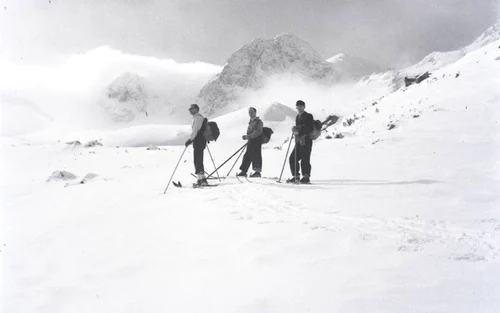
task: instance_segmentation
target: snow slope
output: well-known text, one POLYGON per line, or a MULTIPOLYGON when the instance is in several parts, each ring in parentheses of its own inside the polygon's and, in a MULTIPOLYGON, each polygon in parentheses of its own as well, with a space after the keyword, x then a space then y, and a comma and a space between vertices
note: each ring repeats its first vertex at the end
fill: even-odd
MULTIPOLYGON (((152 151, 143 148, 98 146, 90 148, 62 144, 40 145, 2 138, 0 149, 0 267, 0 312, 398 312, 498 312, 500 308, 500 140, 499 132, 500 102, 499 76, 500 70, 500 40, 494 40, 435 71, 429 80, 380 96, 375 106, 370 102, 347 109, 341 124, 328 129, 328 134, 344 133, 344 139, 326 139, 326 133, 314 143, 312 158, 312 185, 300 186, 276 183, 271 179, 259 179, 248 182, 229 178, 213 188, 196 190, 171 187, 163 194, 166 184, 185 147, 169 146, 152 151), (68 181, 48 180, 56 170, 74 173, 78 178, 68 181)), ((246 109, 219 118, 220 123, 229 127, 217 142, 208 146, 218 165, 244 142, 238 138, 245 131, 246 109)), ((287 145, 283 143, 289 132, 290 120, 286 117, 279 128, 264 150, 264 176, 279 177, 287 145)), ((174 179, 187 184, 193 180, 192 150, 188 149, 184 154, 174 179)), ((205 166, 208 172, 213 168, 206 152, 205 166)), ((232 166, 230 161, 219 173, 225 175, 232 166)), ((289 177, 289 169, 285 168, 284 178, 289 177)))

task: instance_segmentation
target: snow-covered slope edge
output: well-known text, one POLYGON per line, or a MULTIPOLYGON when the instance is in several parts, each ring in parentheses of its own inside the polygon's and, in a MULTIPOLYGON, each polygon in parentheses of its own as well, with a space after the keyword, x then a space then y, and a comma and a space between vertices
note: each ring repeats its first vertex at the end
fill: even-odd
MULTIPOLYGON (((433 115, 438 114, 445 118, 447 112, 459 112, 465 110, 462 115, 467 117, 467 110, 472 110, 472 115, 475 109, 485 106, 495 106, 500 99, 499 79, 500 59, 500 39, 469 53, 457 61, 434 71, 432 77, 417 85, 402 88, 381 98, 377 103, 353 115, 346 117, 342 124, 331 129, 332 132, 339 132, 361 136, 377 137, 384 136, 391 124, 395 128, 403 128, 407 125, 418 124, 419 120, 425 118, 427 114, 433 115)), ((495 115, 489 115, 484 122, 494 122, 495 115)), ((464 127, 468 127, 465 122, 464 127)))
POLYGON ((490 27, 480 36, 470 44, 460 49, 452 51, 442 52, 434 52, 426 56, 426 57, 416 64, 401 70, 401 75, 405 75, 414 76, 428 71, 432 72, 447 65, 455 62, 467 54, 487 45, 499 39, 500 39, 500 21, 497 21, 494 25, 490 27))

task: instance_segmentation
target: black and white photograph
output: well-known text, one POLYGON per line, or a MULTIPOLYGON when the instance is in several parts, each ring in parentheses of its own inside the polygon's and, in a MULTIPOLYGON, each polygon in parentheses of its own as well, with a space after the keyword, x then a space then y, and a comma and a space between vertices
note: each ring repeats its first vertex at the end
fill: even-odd
POLYGON ((0 313, 138 313, 151 312, 194 313, 500 313, 500 0, 0 0, 0 313))

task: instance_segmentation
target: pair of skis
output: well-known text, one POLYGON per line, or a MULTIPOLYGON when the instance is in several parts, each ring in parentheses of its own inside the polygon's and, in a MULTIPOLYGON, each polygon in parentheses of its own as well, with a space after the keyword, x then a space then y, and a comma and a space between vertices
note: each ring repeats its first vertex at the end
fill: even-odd
MULTIPOLYGON (((275 182, 280 183, 282 183, 277 180, 279 178, 275 177, 252 177, 250 178, 246 176, 234 176, 238 181, 243 182, 242 178, 248 182, 252 184, 252 180, 256 180, 260 179, 271 180, 275 182)), ((194 183, 193 182, 192 187, 193 188, 197 188, 214 187, 219 186, 219 184, 215 184, 201 185, 194 183)), ((307 183, 303 183, 299 181, 294 181, 292 182, 286 181, 287 184, 293 184, 297 185, 310 184, 309 182, 307 183)), ((183 186, 181 182, 179 181, 177 182, 173 182, 173 186, 180 188, 186 187, 188 186, 183 186)), ((226 179, 230 177, 223 176, 225 177, 220 177, 220 179, 226 179)), ((208 180, 213 180, 219 178, 208 178, 208 180)))

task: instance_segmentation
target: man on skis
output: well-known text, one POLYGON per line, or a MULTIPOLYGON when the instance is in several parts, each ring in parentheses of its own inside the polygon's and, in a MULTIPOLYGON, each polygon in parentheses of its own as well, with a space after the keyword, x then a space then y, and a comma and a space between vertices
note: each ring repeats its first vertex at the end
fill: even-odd
POLYGON ((293 177, 287 180, 287 182, 299 183, 309 183, 311 170, 310 157, 312 149, 312 140, 309 134, 314 130, 314 121, 313 116, 305 111, 305 102, 299 99, 296 103, 296 109, 298 113, 296 117, 295 125, 292 129, 295 139, 295 146, 289 158, 290 169, 293 177), (300 179, 300 169, 301 167, 303 177, 300 179), (299 166, 299 160, 300 162, 300 167, 299 166))
POLYGON ((187 148, 192 142, 193 146, 193 152, 194 160, 195 172, 197 176, 197 185, 204 186, 208 185, 205 175, 203 160, 204 154, 204 150, 206 147, 207 142, 203 135, 203 131, 206 126, 204 122, 204 118, 199 112, 199 106, 196 104, 191 104, 189 108, 189 113, 193 116, 192 127, 192 132, 189 139, 184 143, 187 148))
POLYGON ((248 140, 248 142, 241 166, 240 167, 241 172, 236 175, 246 177, 250 165, 251 163, 254 173, 249 176, 252 177, 261 177, 262 163, 262 141, 263 123, 260 118, 256 116, 256 108, 250 107, 248 111, 250 119, 247 129, 246 135, 241 136, 243 140, 248 140))

